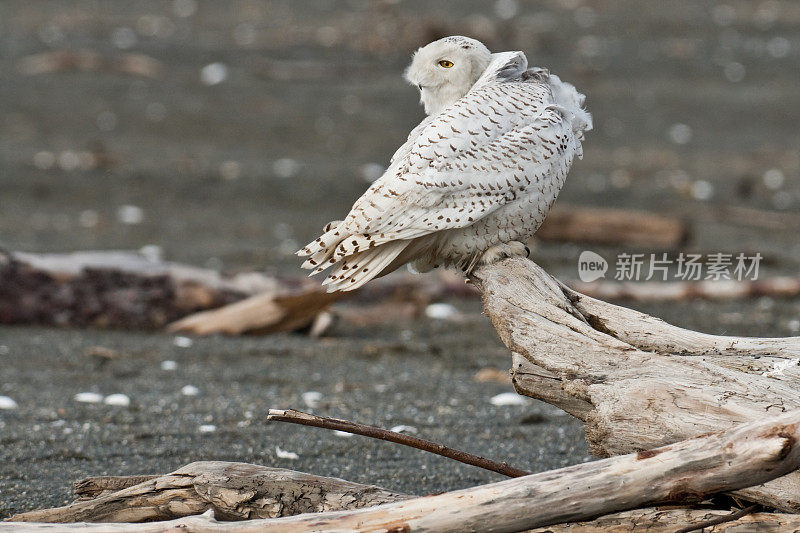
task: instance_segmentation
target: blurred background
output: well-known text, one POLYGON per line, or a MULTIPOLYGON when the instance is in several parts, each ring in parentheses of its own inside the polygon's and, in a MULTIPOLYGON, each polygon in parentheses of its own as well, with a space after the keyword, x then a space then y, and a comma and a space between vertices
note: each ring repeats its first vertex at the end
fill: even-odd
MULTIPOLYGON (((401 75, 415 49, 442 36, 461 33, 481 40, 493 51, 524 50, 531 65, 547 67, 583 92, 596 123, 556 205, 630 208, 681 218, 692 231, 681 251, 763 254, 761 277, 799 274, 800 239, 800 3, 789 0, 702 2, 671 0, 322 1, 209 1, 6 0, 0 3, 0 248, 32 252, 144 248, 168 259, 228 272, 255 270, 286 276, 301 276, 294 252, 330 220, 341 218, 423 116, 416 91, 401 75)), ((318 412, 385 426, 410 425, 425 437, 537 471, 590 459, 580 424, 542 403, 494 398, 512 389, 503 376, 509 357, 474 299, 451 302, 459 320, 426 319, 336 330, 336 338, 319 340, 293 335, 253 338, 192 338, 155 333, 0 326, 0 395, 13 401, 0 410, 0 515, 70 501, 70 482, 87 475, 167 472, 193 460, 214 458, 276 465, 425 493, 496 480, 497 476, 365 439, 344 439, 307 428, 269 427, 262 421, 268 407, 315 407, 318 412), (74 400, 85 391, 101 395, 97 404, 74 400), (124 393, 131 402, 101 402, 111 393, 124 393), (299 454, 297 461, 277 455, 276 445, 299 454), (112 351, 116 357, 97 356, 97 345, 112 351)), ((714 333, 770 336, 799 334, 800 302, 765 296, 736 301, 684 301, 633 305, 683 326, 714 333)), ((554 274, 574 280, 581 242, 542 242, 533 257, 554 274)), ((591 247, 611 255, 625 248, 591 247)))
MULTIPOLYGON (((523 49, 532 65, 546 66, 584 92, 597 126, 584 143, 585 159, 576 163, 559 202, 634 207, 701 217, 718 206, 743 206, 797 213, 800 202, 800 5, 790 1, 746 1, 722 3, 553 0, 545 2, 514 1, 259 1, 205 2, 194 0, 118 2, 56 1, 0 3, 0 150, 2 165, 0 196, 0 243, 10 249, 36 251, 160 246, 168 258, 211 267, 297 269, 292 253, 330 219, 341 218, 423 116, 416 91, 401 79, 414 49, 447 34, 464 34, 483 40, 492 51, 523 49)), ((800 257, 800 242, 772 234, 769 243, 752 231, 706 217, 713 229, 697 231, 697 245, 708 244, 722 249, 764 247, 781 256, 800 257)), ((575 249, 558 252, 574 261, 575 249)))

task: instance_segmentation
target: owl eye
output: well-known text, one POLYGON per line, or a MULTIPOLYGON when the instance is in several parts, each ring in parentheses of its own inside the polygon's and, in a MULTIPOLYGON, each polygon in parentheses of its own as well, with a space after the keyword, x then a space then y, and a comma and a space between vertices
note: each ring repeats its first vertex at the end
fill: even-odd
POLYGON ((450 68, 454 66, 454 63, 448 60, 441 60, 437 63, 441 66, 445 68, 450 68))

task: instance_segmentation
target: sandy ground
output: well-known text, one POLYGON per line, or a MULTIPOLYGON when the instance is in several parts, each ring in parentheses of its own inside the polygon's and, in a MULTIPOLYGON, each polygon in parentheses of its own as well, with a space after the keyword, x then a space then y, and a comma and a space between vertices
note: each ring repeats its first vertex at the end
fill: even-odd
MULTIPOLYGON (((693 234, 686 251, 763 253, 763 275, 797 273, 800 261, 797 225, 765 227, 713 216, 722 206, 735 205, 792 214, 800 207, 800 60, 800 8, 792 1, 709 4, 684 1, 406 2, 220 2, 17 2, 0 3, 0 247, 30 251, 158 247, 167 258, 231 271, 254 268, 291 275, 299 273, 292 252, 328 221, 341 216, 422 116, 413 90, 400 79, 411 50, 435 37, 457 33, 478 36, 494 50, 524 49, 533 64, 547 66, 585 92, 597 122, 559 200, 576 204, 627 207, 679 214, 692 222, 693 234), (65 68, 38 75, 24 70, 32 55, 56 50, 92 50, 106 59, 100 71, 65 68), (120 72, 117 66, 130 53, 147 55, 161 66, 151 77, 120 72)), ((173 336, 149 333, 0 327, 0 393, 17 401, 18 409, 0 411, 0 515, 70 502, 71 482, 89 475, 167 472, 193 460, 220 459, 284 466, 422 494, 492 481, 500 477, 395 445, 263 421, 269 407, 306 407, 301 394, 316 390, 323 395, 316 412, 385 426, 413 425, 421 436, 537 471, 588 460, 581 424, 537 401, 520 406, 493 406, 489 399, 512 388, 507 384, 474 382, 473 375, 484 367, 507 369, 510 358, 475 301, 457 301, 466 322, 423 320, 375 328, 336 327, 330 339, 312 340, 299 336, 194 339, 190 347, 177 346, 173 336), (128 394, 129 407, 76 403, 75 393, 128 394), (95 345, 117 350, 120 357, 102 364, 85 352, 95 345), (297 461, 277 458, 276 447, 299 454, 297 461), (180 392, 187 384, 199 389, 195 397, 180 392), (176 361, 176 370, 162 370, 163 361, 176 361)), ((680 325, 708 332, 767 336, 797 334, 800 302, 765 299, 724 304, 696 302, 638 307, 680 325)), ((581 244, 551 244, 535 250, 535 259, 558 276, 573 279, 581 244)), ((598 249, 609 256, 622 250, 598 249)))
MULTIPOLYGON (((314 412, 392 428, 399 425, 414 426, 417 435, 537 471, 563 466, 589 458, 581 426, 559 410, 534 401, 522 406, 493 406, 490 398, 511 389, 509 385, 474 382, 474 374, 482 368, 508 368, 508 356, 485 318, 474 312, 466 323, 432 322, 407 323, 403 329, 388 328, 343 332, 335 339, 314 341, 298 335, 239 339, 195 339, 191 347, 177 347, 172 336, 117 332, 3 328, 0 333, 9 353, 4 356, 4 383, 0 392, 17 399, 21 407, 0 417, 0 498, 3 514, 70 501, 70 482, 88 475, 167 472, 194 460, 217 459, 279 466, 386 486, 410 493, 429 493, 501 479, 498 475, 399 446, 355 436, 346 438, 324 430, 264 422, 269 408, 294 407, 309 410, 302 394, 313 390, 323 394, 314 412), (73 395, 87 391, 128 394, 132 404, 127 407, 77 403, 73 395), (120 351, 120 358, 101 365, 84 351, 97 344, 120 351), (277 448, 299 454, 297 461, 277 458, 277 448), (200 390, 195 397, 181 393, 188 384, 200 390), (174 371, 162 370, 165 359, 178 363, 174 371), (480 335, 464 335, 465 327, 480 335)), ((465 310, 477 311, 473 301, 465 310)))

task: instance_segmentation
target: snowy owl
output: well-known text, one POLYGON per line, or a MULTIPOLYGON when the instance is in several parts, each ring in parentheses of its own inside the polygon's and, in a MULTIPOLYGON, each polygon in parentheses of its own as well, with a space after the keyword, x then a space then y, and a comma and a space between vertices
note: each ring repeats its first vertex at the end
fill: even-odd
POLYGON ((528 69, 525 55, 518 51, 491 53, 481 42, 458 35, 437 40, 417 50, 404 77, 419 90, 427 116, 410 134, 408 140, 396 151, 386 172, 357 200, 344 220, 327 224, 322 235, 297 253, 307 258, 302 268, 313 269, 312 275, 333 267, 324 283, 330 292, 352 290, 407 263, 419 273, 440 266, 456 266, 469 273, 477 265, 528 252, 524 244, 540 226, 561 189, 574 157, 582 155, 583 132, 592 129, 591 115, 583 109, 584 96, 572 86, 541 68, 528 69))

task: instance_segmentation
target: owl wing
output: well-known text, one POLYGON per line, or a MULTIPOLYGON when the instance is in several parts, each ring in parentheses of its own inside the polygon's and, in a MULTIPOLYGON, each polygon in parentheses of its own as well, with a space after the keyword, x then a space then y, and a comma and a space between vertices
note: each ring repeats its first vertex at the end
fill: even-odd
POLYGON ((488 85, 475 89, 437 116, 421 130, 412 144, 356 202, 344 221, 298 253, 312 257, 303 267, 321 270, 347 256, 394 241, 414 239, 438 231, 469 226, 523 194, 535 194, 532 188, 544 189, 554 168, 573 158, 577 142, 569 125, 557 106, 553 104, 549 86, 540 83, 509 82, 488 85))

